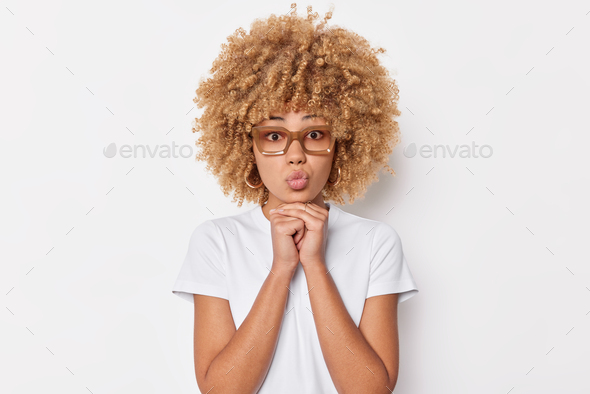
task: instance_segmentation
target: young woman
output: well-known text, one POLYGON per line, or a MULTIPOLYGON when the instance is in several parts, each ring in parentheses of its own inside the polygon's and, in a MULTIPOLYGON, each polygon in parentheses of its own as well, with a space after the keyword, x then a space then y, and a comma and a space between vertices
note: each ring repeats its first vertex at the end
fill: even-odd
POLYGON ((206 109, 192 130, 203 132, 197 144, 203 148, 197 157, 207 162, 225 194, 234 193, 240 207, 245 200, 259 204, 253 209, 237 215, 206 220, 194 230, 185 259, 172 292, 194 303, 194 354, 196 381, 202 393, 392 393, 398 377, 399 355, 396 305, 419 292, 403 253, 400 237, 390 225, 350 214, 325 200, 344 204, 343 195, 348 195, 351 203, 367 189, 380 167, 386 167, 390 153, 399 140, 397 86, 375 56, 384 49, 373 50, 365 39, 346 29, 326 26, 330 11, 319 25, 309 6, 307 18, 297 17, 294 3, 290 15, 254 21, 248 34, 240 28, 230 38, 212 68, 213 76, 200 84, 195 102, 206 109))

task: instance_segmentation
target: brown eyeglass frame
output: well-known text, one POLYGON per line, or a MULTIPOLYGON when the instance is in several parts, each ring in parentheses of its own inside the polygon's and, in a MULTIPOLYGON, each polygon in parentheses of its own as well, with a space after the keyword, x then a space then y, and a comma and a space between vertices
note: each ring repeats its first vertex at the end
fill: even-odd
POLYGON ((286 153, 294 139, 298 140, 303 150, 306 154, 319 155, 327 155, 331 153, 334 147, 336 138, 331 132, 331 139, 328 149, 321 151, 310 151, 305 148, 303 141, 305 134, 306 133, 313 130, 324 131, 328 131, 332 132, 332 126, 328 125, 316 125, 314 126, 310 126, 305 128, 300 131, 291 131, 279 126, 258 126, 252 127, 251 134, 259 151, 264 155, 281 155, 286 153), (262 150, 259 143, 259 133, 268 130, 279 130, 287 133, 288 137, 287 143, 285 147, 282 151, 274 152, 267 152, 262 150))

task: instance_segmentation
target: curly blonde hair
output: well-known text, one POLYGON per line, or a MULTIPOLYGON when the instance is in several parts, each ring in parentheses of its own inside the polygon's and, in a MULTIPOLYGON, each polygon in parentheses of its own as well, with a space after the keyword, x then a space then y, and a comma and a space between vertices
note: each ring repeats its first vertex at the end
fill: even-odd
POLYGON ((357 197, 363 198, 367 187, 374 181, 378 181, 377 172, 384 167, 395 177, 395 171, 387 165, 392 150, 400 141, 399 127, 395 118, 401 114, 397 107, 398 86, 377 58, 377 54, 386 52, 383 48, 374 49, 366 39, 344 28, 327 26, 327 20, 332 17, 332 7, 319 24, 314 24, 319 15, 307 6, 307 18, 298 16, 294 2, 288 15, 271 15, 266 19, 255 19, 248 34, 241 27, 228 37, 210 70, 211 77, 200 79, 194 100, 198 108, 206 107, 201 117, 195 119, 192 132, 202 131, 202 135, 195 145, 201 148, 195 159, 207 162, 206 169, 216 176, 225 196, 232 193, 240 208, 244 200, 262 205, 268 200, 269 192, 266 187, 254 189, 246 185, 245 178, 254 183, 260 182, 258 171, 252 172, 255 166, 251 128, 270 116, 273 111, 285 112, 302 110, 324 118, 333 128, 336 144, 332 174, 341 169, 341 180, 334 186, 326 185, 322 191, 323 198, 344 206, 342 195, 348 195, 351 205, 357 197))

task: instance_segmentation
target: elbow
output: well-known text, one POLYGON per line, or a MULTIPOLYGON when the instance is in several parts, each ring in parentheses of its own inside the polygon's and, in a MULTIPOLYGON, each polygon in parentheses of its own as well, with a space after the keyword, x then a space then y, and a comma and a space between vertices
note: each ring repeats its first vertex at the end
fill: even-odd
POLYGON ((201 393, 206 393, 213 387, 209 387, 209 383, 207 381, 204 376, 197 376, 196 379, 197 384, 198 388, 201 393))
POLYGON ((390 392, 393 392, 397 383, 398 376, 399 375, 395 374, 391 376, 389 376, 386 380, 386 386, 390 392))
POLYGON ((370 384, 366 384, 361 387, 354 387, 356 388, 348 387, 342 387, 336 386, 338 393, 345 394, 354 394, 360 392, 370 394, 381 393, 385 393, 384 388, 387 388, 390 393, 394 391, 397 381, 397 374, 391 377, 386 374, 377 380, 372 379, 365 382, 369 383, 370 381, 374 382, 370 384))
POLYGON ((210 382, 211 380, 211 375, 209 375, 210 367, 211 363, 204 371, 197 371, 196 374, 196 379, 198 388, 201 393, 206 393, 210 391, 214 386, 214 384, 210 382))
POLYGON ((205 374, 205 376, 200 376, 196 378, 199 391, 204 394, 209 392, 213 393, 236 394, 256 394, 260 388, 261 384, 255 388, 249 387, 251 388, 245 387, 243 383, 232 382, 223 377, 221 378, 214 374, 209 375, 205 374))

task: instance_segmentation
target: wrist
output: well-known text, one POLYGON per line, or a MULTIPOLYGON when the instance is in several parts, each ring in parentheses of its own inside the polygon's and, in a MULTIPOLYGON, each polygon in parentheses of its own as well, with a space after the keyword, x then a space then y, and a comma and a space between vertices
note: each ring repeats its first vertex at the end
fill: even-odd
POLYGON ((304 264, 302 263, 303 268, 306 273, 312 271, 317 271, 325 274, 327 270, 327 269, 325 261, 315 261, 311 262, 308 262, 304 264))
POLYGON ((292 266, 292 267, 287 264, 273 262, 271 269, 272 272, 269 272, 270 275, 277 275, 283 277, 287 277, 291 278, 293 276, 298 265, 298 263, 292 266))

